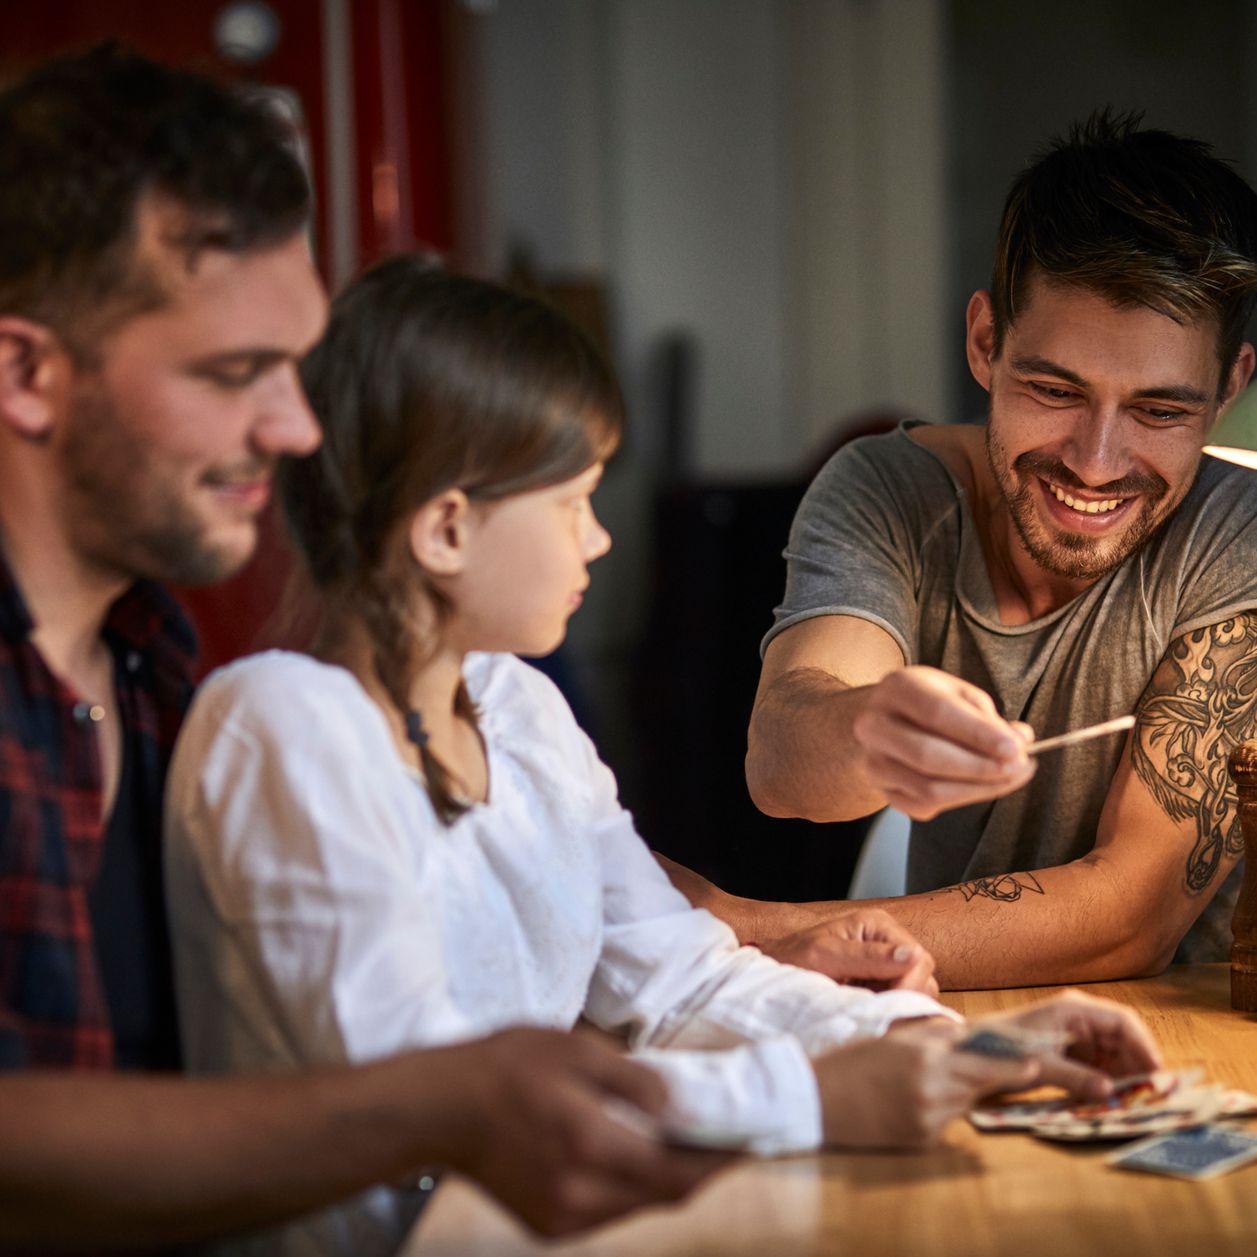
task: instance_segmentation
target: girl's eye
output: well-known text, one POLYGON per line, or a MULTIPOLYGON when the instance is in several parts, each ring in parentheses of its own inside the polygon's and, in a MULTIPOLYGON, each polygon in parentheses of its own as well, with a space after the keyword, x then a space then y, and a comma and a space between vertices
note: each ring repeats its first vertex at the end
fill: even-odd
POLYGON ((216 372, 210 377, 218 386, 229 389, 239 389, 247 387, 257 378, 256 374, 253 370, 243 371, 216 372))

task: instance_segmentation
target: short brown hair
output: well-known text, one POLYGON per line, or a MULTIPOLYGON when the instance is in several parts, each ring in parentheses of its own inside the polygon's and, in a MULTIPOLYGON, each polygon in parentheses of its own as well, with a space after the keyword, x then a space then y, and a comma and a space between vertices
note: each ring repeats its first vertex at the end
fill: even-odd
POLYGON ((230 84, 157 63, 112 42, 44 63, 0 94, 0 313, 20 315, 50 326, 78 355, 91 357, 95 341, 118 322, 164 301, 162 288, 135 264, 137 212, 145 195, 162 197, 184 210, 184 226, 174 244, 192 256, 205 247, 240 252, 286 240, 306 224, 310 201, 309 185, 284 123, 272 109, 230 84))
POLYGON ((991 285, 996 354, 1025 301, 1029 282, 1036 275, 1096 291, 1117 306, 1144 306, 1180 322, 1217 319, 1221 385, 1234 362, 1257 294, 1257 193, 1204 142, 1141 126, 1141 115, 1102 110, 1071 129, 1066 139, 1057 140, 1016 178, 1005 204, 991 285))

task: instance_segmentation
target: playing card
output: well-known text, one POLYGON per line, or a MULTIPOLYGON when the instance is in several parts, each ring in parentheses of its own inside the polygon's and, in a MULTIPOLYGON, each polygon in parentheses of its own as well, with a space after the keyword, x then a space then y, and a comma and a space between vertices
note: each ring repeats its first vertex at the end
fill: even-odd
POLYGON ((1066 1047, 1070 1041, 1068 1033, 1062 1031, 1034 1029, 1013 1025, 989 1026, 978 1024, 956 1046, 957 1050, 993 1057, 1016 1059, 1059 1051, 1066 1047))
POLYGON ((614 1098, 609 1098, 602 1103, 608 1116, 637 1133, 652 1140, 660 1140, 673 1146, 732 1152, 745 1150, 754 1139, 754 1134, 743 1129, 705 1124, 676 1122, 663 1124, 634 1106, 614 1098))
POLYGON ((733 1152, 745 1150, 751 1143, 753 1135, 743 1129, 696 1124, 683 1126, 669 1126, 664 1128, 663 1137, 665 1142, 674 1146, 719 1151, 733 1152))
POLYGON ((1106 1157, 1107 1163, 1118 1168, 1158 1173, 1199 1181, 1215 1177, 1257 1159, 1257 1136, 1223 1125, 1201 1125, 1143 1140, 1106 1157))
POLYGON ((1257 1113, 1257 1095, 1240 1090, 1229 1089, 1223 1091, 1221 1103, 1218 1111, 1219 1116, 1228 1117, 1249 1116, 1257 1113))
POLYGON ((1029 1130, 1042 1118, 1069 1110, 1070 1102, 1066 1099, 1057 1099, 1008 1103, 972 1110, 968 1115, 970 1122, 980 1131, 1029 1130))
POLYGON ((1257 1098, 1247 1094, 1199 1084, 1202 1069, 1167 1071, 1115 1080, 1113 1094, 1103 1102, 1078 1105, 1063 1099, 1024 1101, 975 1110, 968 1115, 973 1126, 982 1131, 1023 1130, 1042 1138, 1068 1142, 1126 1140, 1200 1124, 1225 1113, 1245 1112, 1257 1098))

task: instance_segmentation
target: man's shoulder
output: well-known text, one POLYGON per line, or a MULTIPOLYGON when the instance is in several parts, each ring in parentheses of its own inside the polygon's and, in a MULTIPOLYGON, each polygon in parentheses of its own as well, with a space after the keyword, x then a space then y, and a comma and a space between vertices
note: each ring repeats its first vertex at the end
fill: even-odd
POLYGON ((927 451, 945 468, 955 482, 971 495, 975 490, 981 470, 986 464, 983 426, 974 424, 919 424, 901 429, 909 441, 927 451))
POLYGON ((1219 543, 1257 546, 1257 474, 1246 468, 1206 455, 1188 492, 1170 520, 1165 533, 1177 545, 1187 536, 1193 549, 1206 546, 1215 534, 1219 543))
POLYGON ((858 437, 840 446, 815 477, 809 491, 814 498, 849 500, 850 496, 872 494, 882 502, 904 496, 914 502, 939 497, 954 499, 958 492, 967 492, 969 481, 968 437, 953 433, 953 425, 933 424, 910 420, 888 433, 858 437))

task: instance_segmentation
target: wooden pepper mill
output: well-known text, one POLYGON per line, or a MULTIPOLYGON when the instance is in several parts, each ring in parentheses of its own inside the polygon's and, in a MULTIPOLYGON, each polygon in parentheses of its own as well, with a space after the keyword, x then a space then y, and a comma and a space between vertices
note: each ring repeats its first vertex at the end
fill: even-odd
POLYGON ((1238 793, 1240 822, 1245 848, 1243 878, 1232 920, 1233 942, 1231 954, 1231 1002, 1233 1009, 1257 1013, 1257 741, 1249 741, 1238 746, 1229 757, 1228 769, 1238 793))

